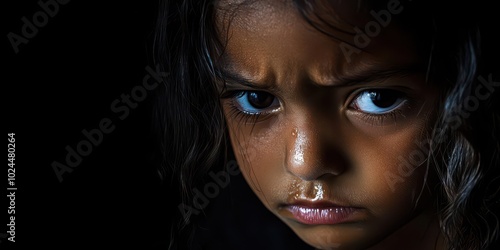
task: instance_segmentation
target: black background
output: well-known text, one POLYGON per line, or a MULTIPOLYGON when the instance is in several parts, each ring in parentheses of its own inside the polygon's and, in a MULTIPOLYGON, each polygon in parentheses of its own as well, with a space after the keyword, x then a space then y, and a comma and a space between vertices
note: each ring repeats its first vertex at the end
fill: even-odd
MULTIPOLYGON (((64 249, 106 247, 114 249, 165 249, 169 242, 169 230, 172 217, 178 216, 178 190, 159 180, 156 170, 156 141, 153 133, 151 113, 153 97, 152 92, 122 121, 109 105, 123 94, 130 94, 133 87, 141 85, 147 64, 154 68, 152 46, 158 3, 154 1, 72 1, 59 7, 58 13, 47 22, 27 44, 21 44, 16 54, 6 35, 12 32, 22 36, 22 16, 32 20, 34 14, 42 10, 36 1, 6 1, 1 9, 3 21, 2 58, 4 62, 2 75, 6 110, 2 120, 7 133, 15 133, 16 145, 16 244, 1 238, 0 249, 12 248, 27 249, 46 247, 50 249, 64 249), (66 146, 75 149, 79 142, 86 139, 81 131, 97 129, 102 118, 110 118, 116 128, 113 132, 104 135, 102 143, 93 147, 90 155, 82 157, 82 162, 70 173, 65 173, 60 183, 51 165, 55 161, 65 164, 66 146)), ((226 189, 209 207, 214 216, 206 220, 205 229, 198 239, 207 249, 268 249, 307 249, 306 245, 262 206, 239 175, 231 181, 233 188, 226 189), (224 208, 231 197, 239 201, 240 210, 224 208)), ((7 201, 5 198, 1 221, 2 225, 8 224, 7 201)), ((3 225, 0 234, 7 230, 3 225)))
MULTIPOLYGON (((48 21, 28 43, 19 45, 19 53, 15 53, 7 37, 9 31, 21 35, 22 17, 32 18, 41 8, 36 1, 8 1, 8 6, 2 6, 2 16, 6 17, 3 35, 4 81, 7 110, 3 120, 8 132, 16 132, 16 182, 18 189, 16 196, 16 242, 17 247, 38 246, 69 248, 80 246, 97 246, 120 247, 129 246, 154 247, 168 242, 167 233, 171 207, 176 197, 169 198, 170 192, 157 178, 152 154, 155 146, 152 134, 150 113, 152 92, 122 121, 109 105, 122 94, 129 94, 132 88, 141 84, 146 72, 145 67, 152 64, 150 45, 157 11, 154 1, 105 2, 101 1, 72 1, 59 7, 57 14, 48 21), (116 128, 113 132, 104 135, 102 143, 94 148, 72 172, 63 175, 63 182, 59 182, 51 166, 52 162, 57 161, 65 164, 66 145, 75 149, 77 144, 86 137, 80 131, 96 129, 103 118, 110 118, 116 128)), ((1 223, 6 225, 7 213, 5 206, 1 223)), ((7 239, 3 239, 0 248, 4 248, 7 239)))

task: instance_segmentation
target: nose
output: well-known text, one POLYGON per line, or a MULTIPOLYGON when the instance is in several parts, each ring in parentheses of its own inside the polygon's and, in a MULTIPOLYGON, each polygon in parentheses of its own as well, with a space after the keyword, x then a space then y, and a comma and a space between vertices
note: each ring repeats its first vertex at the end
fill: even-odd
POLYGON ((324 137, 311 125, 304 125, 306 126, 296 127, 289 131, 287 137, 287 146, 286 163, 287 171, 300 178, 307 181, 318 179, 326 175, 340 175, 344 170, 347 162, 333 142, 324 137))

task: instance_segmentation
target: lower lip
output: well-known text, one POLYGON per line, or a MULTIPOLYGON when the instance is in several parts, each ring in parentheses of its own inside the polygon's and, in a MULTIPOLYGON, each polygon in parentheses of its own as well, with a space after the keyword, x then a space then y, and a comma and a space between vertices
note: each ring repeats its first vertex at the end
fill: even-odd
POLYGON ((300 206, 295 206, 287 206, 287 210, 291 212, 294 218, 299 222, 306 224, 314 225, 325 224, 337 224, 348 221, 350 218, 358 209, 350 207, 332 207, 316 208, 300 206))

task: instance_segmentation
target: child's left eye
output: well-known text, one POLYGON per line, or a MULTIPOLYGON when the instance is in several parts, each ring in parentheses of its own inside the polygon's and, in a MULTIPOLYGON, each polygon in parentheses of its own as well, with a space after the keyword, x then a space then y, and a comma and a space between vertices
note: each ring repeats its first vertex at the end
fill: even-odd
POLYGON ((392 112, 402 106, 406 101, 403 94, 399 91, 388 89, 372 89, 370 90, 366 90, 357 95, 353 102, 351 103, 351 107, 364 113, 375 115, 380 115, 392 112))
POLYGON ((276 109, 280 107, 280 103, 278 99, 273 95, 266 92, 260 91, 241 91, 234 97, 234 101, 237 107, 243 112, 247 114, 253 115, 260 114, 266 112, 271 112, 276 109))

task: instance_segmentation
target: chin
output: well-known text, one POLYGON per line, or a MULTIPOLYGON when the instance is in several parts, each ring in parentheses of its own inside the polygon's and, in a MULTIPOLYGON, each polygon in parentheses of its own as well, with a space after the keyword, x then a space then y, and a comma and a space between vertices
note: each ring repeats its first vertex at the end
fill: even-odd
POLYGON ((377 243, 377 239, 380 235, 381 231, 375 232, 369 232, 356 222, 352 224, 326 225, 317 225, 311 226, 302 224, 294 225, 289 225, 291 228, 303 241, 317 249, 322 249, 326 250, 331 249, 345 250, 352 249, 365 249, 377 243))

